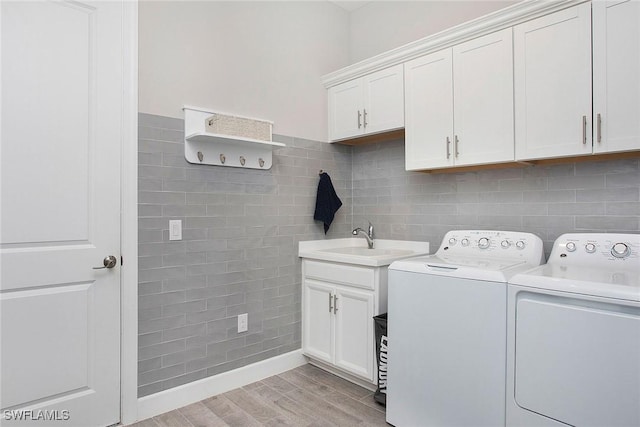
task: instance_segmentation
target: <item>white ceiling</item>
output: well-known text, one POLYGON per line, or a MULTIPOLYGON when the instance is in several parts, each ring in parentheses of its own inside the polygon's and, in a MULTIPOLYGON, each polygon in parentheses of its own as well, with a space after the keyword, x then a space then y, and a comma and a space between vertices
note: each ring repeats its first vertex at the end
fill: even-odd
POLYGON ((350 0, 340 1, 328 0, 331 2, 344 9, 349 12, 351 12, 364 6, 369 3, 371 3, 371 1, 360 1, 350 0))

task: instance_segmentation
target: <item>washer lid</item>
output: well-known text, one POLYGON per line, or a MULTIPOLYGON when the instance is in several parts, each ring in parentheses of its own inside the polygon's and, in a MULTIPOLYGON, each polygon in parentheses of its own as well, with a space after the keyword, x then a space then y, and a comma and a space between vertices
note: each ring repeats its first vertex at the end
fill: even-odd
POLYGON ((512 260, 470 257, 434 255, 429 256, 406 259, 393 262, 389 267, 390 270, 403 271, 425 274, 463 278, 486 281, 505 283, 513 275, 519 272, 525 271, 533 267, 531 264, 527 264, 525 260, 512 260))
POLYGON ((640 302, 640 265, 635 268, 618 269, 597 268, 580 265, 563 265, 555 263, 543 265, 526 272, 515 275, 508 281, 511 284, 536 288, 609 298, 640 302))

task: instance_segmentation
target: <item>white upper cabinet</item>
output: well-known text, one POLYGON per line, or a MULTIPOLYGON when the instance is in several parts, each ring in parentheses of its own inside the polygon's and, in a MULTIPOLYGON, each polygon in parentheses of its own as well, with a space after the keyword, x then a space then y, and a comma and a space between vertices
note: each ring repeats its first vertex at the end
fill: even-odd
POLYGON ((592 154, 592 143, 591 44, 591 3, 586 3, 518 25, 514 27, 515 123, 516 159, 523 160, 592 154))
POLYGON ((455 165, 463 165, 498 163, 514 160, 514 110, 512 29, 509 28, 453 47, 454 103, 454 125, 455 165))
POLYGON ((362 122, 363 100, 363 83, 362 79, 356 79, 331 88, 328 90, 329 104, 329 138, 331 141, 359 136, 363 133, 362 122))
POLYGON ((331 87, 328 92, 329 116, 329 141, 335 141, 378 133, 404 127, 404 97, 403 64, 395 66, 331 87))
POLYGON ((556 2, 523 1, 499 11, 389 51, 326 76, 324 81, 329 90, 329 137, 332 142, 405 127, 405 164, 407 170, 420 170, 574 157, 640 150, 640 0, 585 1, 577 0, 556 2), (378 69, 385 65, 390 67, 367 75, 368 70, 378 69))
POLYGON ((594 138, 593 149, 594 153, 613 152, 640 149, 640 2, 627 0, 610 2, 598 1, 593 3, 593 108, 594 138))
POLYGON ((454 165, 451 154, 453 133, 453 84, 452 53, 450 48, 405 63, 405 162, 407 170, 415 170, 431 168, 440 168, 454 165))
POLYGON ((377 133, 390 130, 404 127, 404 97, 403 64, 398 65, 363 77, 364 100, 363 117, 363 129, 365 134, 377 133))
POLYGON ((512 29, 508 28, 405 63, 405 111, 406 115, 405 146, 406 170, 414 170, 514 161, 512 29))

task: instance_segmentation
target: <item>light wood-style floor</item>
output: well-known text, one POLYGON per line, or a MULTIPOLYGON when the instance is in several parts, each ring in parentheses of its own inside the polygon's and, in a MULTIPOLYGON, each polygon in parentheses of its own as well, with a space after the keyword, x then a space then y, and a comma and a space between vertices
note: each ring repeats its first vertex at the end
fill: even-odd
POLYGON ((264 426, 307 426, 311 427, 332 426, 386 426, 384 408, 373 400, 372 392, 311 365, 306 365, 246 386, 137 423, 130 427, 211 427, 236 426, 241 427, 264 426))

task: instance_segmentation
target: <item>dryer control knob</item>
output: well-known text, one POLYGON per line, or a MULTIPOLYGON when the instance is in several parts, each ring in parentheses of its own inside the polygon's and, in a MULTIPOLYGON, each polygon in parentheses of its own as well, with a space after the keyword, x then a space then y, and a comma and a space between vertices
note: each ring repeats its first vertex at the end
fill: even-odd
POLYGON ((516 242, 516 247, 521 250, 525 248, 526 244, 525 245, 525 241, 521 240, 516 242))
POLYGON ((616 243, 612 248, 611 252, 614 257, 621 258, 628 257, 626 256, 630 255, 630 250, 628 246, 624 243, 616 243))
POLYGON ((456 244, 457 240, 454 238, 450 238, 448 242, 449 244, 453 246, 454 245, 456 244))
POLYGON ((478 242, 478 247, 481 249, 486 249, 490 246, 490 242, 488 238, 484 237, 482 238, 480 238, 478 242))
POLYGON ((570 252, 574 252, 576 249, 576 244, 573 242, 568 242, 566 245, 566 250, 570 252))
POLYGON ((461 240, 461 245, 465 247, 469 245, 469 240, 466 238, 465 238, 461 240))
POLYGON ((509 248, 511 246, 511 242, 510 242, 507 240, 503 240, 501 243, 501 247, 505 249, 509 248))
MULTIPOLYGON (((593 243, 588 243, 585 245, 585 249, 587 253, 594 253, 596 250, 596 245, 593 243)), ((612 251, 613 253, 613 250, 612 251)))

